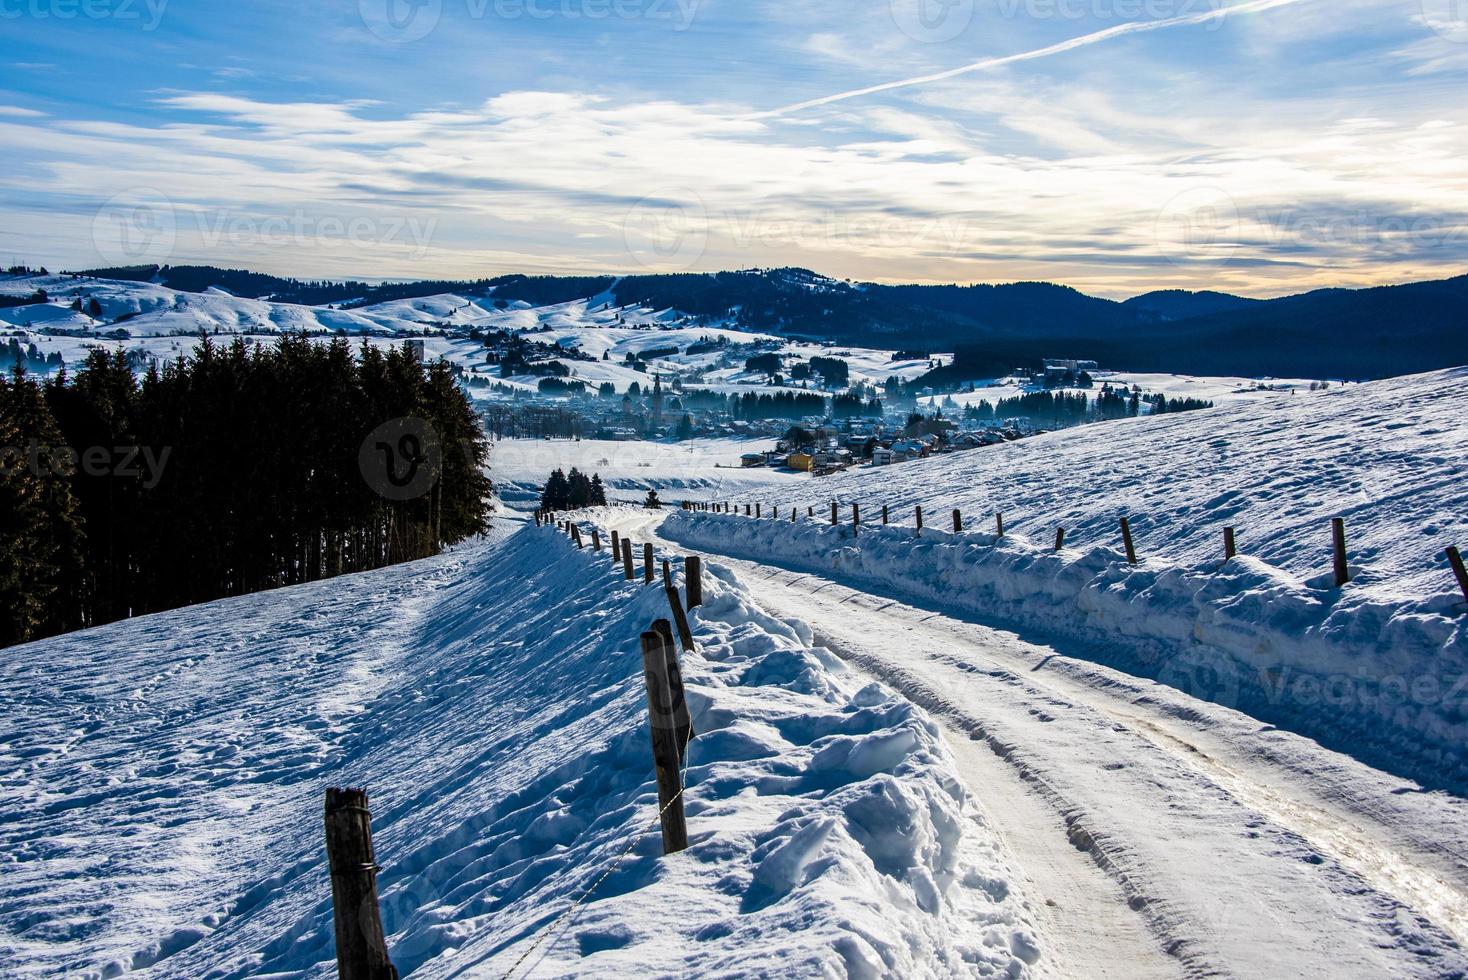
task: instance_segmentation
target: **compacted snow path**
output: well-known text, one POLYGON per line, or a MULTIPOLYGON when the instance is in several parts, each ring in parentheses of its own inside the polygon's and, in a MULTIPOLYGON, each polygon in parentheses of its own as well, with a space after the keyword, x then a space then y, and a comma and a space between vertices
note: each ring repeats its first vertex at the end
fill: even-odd
MULTIPOLYGON (((1061 652, 1059 648, 853 588, 825 576, 720 555, 770 613, 808 623, 820 643, 906 694, 941 722, 969 784, 1038 894, 1049 901, 1044 944, 1083 975, 1390 976, 1463 976, 1468 966, 1468 802, 1448 794, 1429 791, 1234 711, 1061 652)), ((640 541, 656 533, 661 515, 612 510, 611 522, 640 541)))

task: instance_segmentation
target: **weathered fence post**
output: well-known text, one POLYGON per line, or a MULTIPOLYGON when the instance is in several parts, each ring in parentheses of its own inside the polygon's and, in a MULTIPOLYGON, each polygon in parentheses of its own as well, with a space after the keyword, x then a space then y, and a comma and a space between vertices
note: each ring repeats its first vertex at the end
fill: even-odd
POLYGON ((1225 562, 1232 560, 1237 555, 1236 538, 1235 528, 1227 526, 1224 529, 1224 540, 1225 562))
POLYGON ((996 514, 996 526, 997 536, 1002 538, 1005 534, 1004 521, 1002 512, 996 514))
POLYGON ((796 507, 792 507, 791 520, 792 523, 798 523, 798 513, 796 507))
POLYGON ((574 525, 573 523, 572 530, 573 538, 578 549, 584 549, 584 543, 579 525, 574 525))
POLYGON ((1334 579, 1337 588, 1346 585, 1350 580, 1346 546, 1345 523, 1342 518, 1334 518, 1332 523, 1334 579))
POLYGON ((601 552, 601 542, 598 527, 593 526, 591 533, 594 552, 601 552))
POLYGON ((889 523, 889 505, 884 504, 882 508, 882 524, 886 527, 889 523))
POLYGON ((1457 546, 1449 546, 1444 553, 1448 560, 1463 594, 1465 603, 1468 603, 1468 571, 1457 546))
POLYGON ((833 499, 830 504, 830 522, 832 526, 837 526, 839 522, 838 507, 838 503, 833 499))
POLYGON ((917 505, 915 508, 916 526, 917 532, 920 533, 923 528, 923 514, 921 505, 917 505))
POLYGON ((627 538, 623 538, 621 543, 622 545, 622 560, 624 571, 625 581, 634 581, 634 571, 632 545, 632 541, 627 538))
POLYGON ((1066 533, 1065 527, 1058 528, 1055 540, 1055 551, 1059 552, 1063 549, 1066 533))
POLYGON ((852 503, 852 523, 854 536, 859 536, 860 530, 860 518, 859 505, 856 503, 852 503))
POLYGON ((398 974, 390 960, 381 923, 376 890, 377 868, 371 835, 371 817, 366 790, 330 788, 326 791, 324 820, 327 852, 332 890, 338 972, 340 980, 397 980, 398 974))
POLYGON ((684 650, 691 652, 694 648, 694 643, 689 623, 671 574, 670 562, 663 560, 663 574, 665 593, 678 628, 678 635, 684 650))
POLYGON ((752 508, 750 504, 746 504, 744 513, 746 517, 751 516, 752 514, 752 508))
POLYGON ((673 708, 674 740, 678 749, 680 766, 685 762, 687 744, 696 734, 692 726, 680 664, 674 644, 672 629, 667 619, 658 619, 652 625, 652 630, 658 633, 664 642, 665 659, 673 708))
POLYGON ((640 635, 650 722, 653 758, 658 786, 660 818, 665 856, 687 848, 687 830, 681 795, 681 777, 678 746, 676 741, 674 705, 666 661, 666 644, 660 632, 651 630, 640 635))
POLYGON ((620 561, 620 543, 618 530, 613 529, 611 533, 611 554, 614 565, 620 561))
POLYGON ((762 505, 757 502, 754 506, 755 510, 754 516, 758 519, 762 517, 762 505))
POLYGON ((645 542, 643 547, 644 579, 645 584, 651 584, 654 580, 654 549, 651 542, 645 542))
POLYGON ((685 560, 685 571, 687 598, 687 606, 690 610, 703 604, 702 561, 699 556, 688 556, 685 560))
POLYGON ((813 506, 809 506, 808 509, 808 515, 807 513, 808 518, 813 518, 814 510, 813 506))
POLYGON ((960 509, 955 508, 952 515, 953 519, 953 532, 956 534, 961 533, 963 529, 960 509))
POLYGON ((1119 519, 1128 563, 1132 565, 1137 565, 1137 559, 1131 530, 1128 518, 1123 517, 1119 519))

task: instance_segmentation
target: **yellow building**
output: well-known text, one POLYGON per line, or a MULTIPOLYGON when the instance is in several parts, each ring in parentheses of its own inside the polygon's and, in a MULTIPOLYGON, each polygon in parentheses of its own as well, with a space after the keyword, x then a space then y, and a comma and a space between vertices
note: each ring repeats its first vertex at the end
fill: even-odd
POLYGON ((798 452, 789 454, 787 461, 787 467, 794 470, 808 472, 812 470, 814 463, 814 456, 798 452))

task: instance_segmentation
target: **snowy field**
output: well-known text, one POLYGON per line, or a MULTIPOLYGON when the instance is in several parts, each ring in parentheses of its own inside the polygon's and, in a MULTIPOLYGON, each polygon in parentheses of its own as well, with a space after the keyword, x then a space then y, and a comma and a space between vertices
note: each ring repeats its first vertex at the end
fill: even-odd
POLYGON ((742 454, 773 449, 773 438, 749 439, 701 439, 672 443, 638 441, 502 439, 492 443, 490 468, 499 498, 520 509, 532 509, 549 474, 558 467, 568 473, 572 467, 601 476, 610 502, 643 502, 649 489, 656 489, 664 502, 674 504, 684 499, 733 498, 810 485, 810 474, 764 467, 744 468, 739 464, 742 454))
POLYGON ((383 917, 394 961, 404 977, 699 975, 951 977, 1051 975, 1031 925, 1033 909, 954 769, 953 758, 922 711, 812 646, 808 629, 763 614, 720 566, 706 572, 707 602, 693 617, 699 652, 683 659, 696 731, 688 766, 689 851, 662 858, 649 744, 638 635, 667 610, 663 589, 624 582, 606 556, 577 551, 551 529, 523 528, 434 560, 127 621, 9 650, 0 672, 0 971, 6 977, 335 977, 332 924, 319 809, 326 786, 363 785, 371 790, 383 917), (562 919, 576 897, 596 883, 577 913, 562 919))

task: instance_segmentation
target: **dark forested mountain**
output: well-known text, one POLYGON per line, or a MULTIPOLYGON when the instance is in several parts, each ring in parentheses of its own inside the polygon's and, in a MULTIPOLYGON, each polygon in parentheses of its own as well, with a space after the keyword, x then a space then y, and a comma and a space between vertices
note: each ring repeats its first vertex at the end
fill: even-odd
POLYGON ((1153 291, 1124 301, 1122 305, 1129 309, 1155 315, 1158 319, 1177 320, 1246 308, 1263 301, 1211 291, 1193 291, 1174 289, 1153 291))
POLYGON ((675 310, 705 323, 728 321, 750 329, 846 343, 913 350, 966 350, 997 362, 1032 362, 1044 356, 1090 357, 1116 368, 1208 374, 1373 378, 1468 364, 1468 277, 1357 290, 1332 289, 1269 300, 1250 299, 1211 291, 1160 290, 1117 303, 1051 283, 1028 282, 994 285, 884 285, 833 280, 799 268, 659 275, 569 277, 508 275, 492 279, 404 283, 310 282, 200 266, 92 270, 97 276, 158 282, 190 292, 217 286, 237 295, 291 302, 353 306, 452 292, 544 305, 602 296, 618 304, 675 310))

